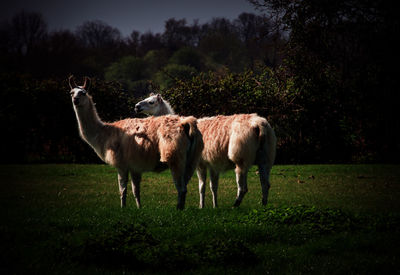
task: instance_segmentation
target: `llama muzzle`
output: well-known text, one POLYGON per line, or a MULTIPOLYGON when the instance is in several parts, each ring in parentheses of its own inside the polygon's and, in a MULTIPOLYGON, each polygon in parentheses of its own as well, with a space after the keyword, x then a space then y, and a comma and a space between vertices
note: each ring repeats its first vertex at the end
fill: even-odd
POLYGON ((142 110, 141 106, 137 104, 136 106, 135 104, 135 109, 134 109, 136 113, 140 113, 142 110))

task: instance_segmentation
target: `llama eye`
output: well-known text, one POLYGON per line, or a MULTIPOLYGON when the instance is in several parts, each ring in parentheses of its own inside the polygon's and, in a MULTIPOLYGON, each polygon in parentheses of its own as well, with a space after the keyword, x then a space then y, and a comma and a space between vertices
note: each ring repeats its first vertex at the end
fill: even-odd
POLYGON ((150 105, 154 104, 154 102, 150 101, 149 103, 150 105))

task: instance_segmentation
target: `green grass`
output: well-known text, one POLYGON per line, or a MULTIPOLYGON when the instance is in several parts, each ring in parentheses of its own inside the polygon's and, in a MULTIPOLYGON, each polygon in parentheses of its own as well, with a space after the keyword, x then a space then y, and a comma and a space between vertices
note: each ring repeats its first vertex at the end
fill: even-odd
POLYGON ((177 197, 169 172, 157 174, 149 173, 143 175, 141 194, 143 209, 136 209, 132 193, 128 193, 127 207, 121 210, 120 205, 116 171, 107 165, 0 165, 0 240, 1 246, 0 271, 11 273, 71 273, 76 274, 99 273, 196 273, 200 274, 229 273, 270 274, 331 273, 335 274, 400 273, 398 248, 400 244, 400 165, 325 165, 275 166, 272 171, 269 204, 266 208, 261 206, 261 189, 255 169, 250 171, 248 181, 249 191, 239 208, 233 209, 236 190, 233 171, 221 175, 219 187, 219 209, 212 209, 210 192, 207 185, 206 209, 198 209, 199 200, 197 178, 193 177, 189 185, 185 211, 175 210, 177 197))

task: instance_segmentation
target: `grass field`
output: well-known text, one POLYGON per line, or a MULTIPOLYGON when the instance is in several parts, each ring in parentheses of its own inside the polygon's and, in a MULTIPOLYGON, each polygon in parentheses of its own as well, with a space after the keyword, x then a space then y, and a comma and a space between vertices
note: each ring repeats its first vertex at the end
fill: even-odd
POLYGON ((239 208, 232 209, 236 192, 233 172, 228 172, 221 176, 219 187, 219 209, 212 209, 210 192, 207 185, 206 209, 198 209, 199 200, 197 178, 193 177, 189 186, 185 211, 176 211, 176 192, 168 171, 158 174, 144 173, 141 192, 143 209, 136 209, 132 193, 128 193, 127 207, 121 210, 115 170, 107 165, 0 165, 0 241, 1 245, 0 270, 1 274, 24 273, 112 274, 129 273, 193 273, 204 274, 227 273, 262 274, 327 274, 378 274, 400 273, 399 257, 400 235, 400 165, 327 165, 275 166, 272 172, 271 187, 268 207, 261 207, 261 188, 254 168, 249 174, 249 192, 239 208))

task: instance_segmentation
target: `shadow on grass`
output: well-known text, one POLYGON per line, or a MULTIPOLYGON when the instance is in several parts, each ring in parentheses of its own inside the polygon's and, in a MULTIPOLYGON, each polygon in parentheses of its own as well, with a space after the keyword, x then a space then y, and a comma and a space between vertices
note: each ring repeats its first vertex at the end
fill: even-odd
POLYGON ((205 242, 182 243, 176 240, 158 240, 150 234, 146 228, 139 224, 126 224, 118 223, 112 229, 105 231, 100 234, 93 235, 79 243, 70 244, 66 256, 83 264, 92 264, 102 266, 109 269, 124 268, 135 270, 175 270, 178 268, 196 268, 206 262, 212 265, 216 264, 239 265, 254 263, 257 261, 257 257, 243 242, 227 238, 225 239, 209 239, 205 242))

